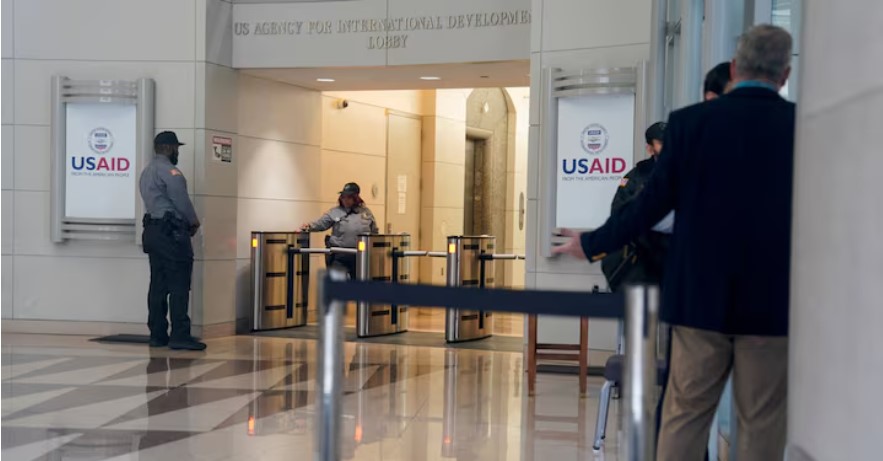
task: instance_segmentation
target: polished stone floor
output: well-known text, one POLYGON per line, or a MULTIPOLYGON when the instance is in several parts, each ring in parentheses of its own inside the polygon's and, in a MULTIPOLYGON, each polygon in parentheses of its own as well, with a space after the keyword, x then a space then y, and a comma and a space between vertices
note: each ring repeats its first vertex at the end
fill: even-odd
MULTIPOLYGON (((447 311, 442 309, 413 308, 411 316, 409 320, 409 328, 414 331, 439 332, 443 333, 445 330, 445 319, 447 311)), ((523 337, 524 333, 524 315, 501 312, 494 312, 493 319, 494 317, 493 333, 498 336, 508 336, 523 337)), ((352 324, 355 325, 355 319, 352 324)))
MULTIPOLYGON (((315 341, 242 336, 209 340, 206 353, 150 349, 142 345, 109 345, 89 342, 87 336, 7 335, 2 336, 2 456, 9 460, 312 460, 315 430, 314 413, 316 360, 315 341)), ((343 405, 343 458, 357 460, 490 460, 499 461, 616 459, 618 402, 613 405, 604 453, 594 454, 591 449, 601 378, 590 378, 590 397, 579 399, 575 375, 539 375, 536 397, 527 398, 521 353, 348 343, 345 348, 346 360, 343 405)))
MULTIPOLYGON (((446 309, 410 307, 409 329, 413 331, 445 333, 446 309)), ((524 337, 524 315, 501 312, 494 312, 493 319, 494 319, 493 332, 495 336, 524 337)), ((348 308, 344 321, 345 326, 356 328, 356 311, 355 306, 351 304, 348 308)))

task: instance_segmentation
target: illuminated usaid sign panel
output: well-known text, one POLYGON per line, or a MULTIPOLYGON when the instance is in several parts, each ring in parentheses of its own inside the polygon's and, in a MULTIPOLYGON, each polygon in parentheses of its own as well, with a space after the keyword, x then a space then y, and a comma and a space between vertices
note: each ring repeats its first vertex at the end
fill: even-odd
POLYGON ((561 98, 558 103, 557 162, 557 227, 589 229, 601 226, 609 215, 611 202, 622 179, 632 166, 632 159, 634 155, 634 134, 635 94, 598 94, 577 97, 561 98))
POLYGON ((136 182, 135 168, 137 149, 137 114, 135 105, 107 104, 72 104, 66 104, 66 133, 65 214, 67 218, 88 219, 134 219, 136 182))

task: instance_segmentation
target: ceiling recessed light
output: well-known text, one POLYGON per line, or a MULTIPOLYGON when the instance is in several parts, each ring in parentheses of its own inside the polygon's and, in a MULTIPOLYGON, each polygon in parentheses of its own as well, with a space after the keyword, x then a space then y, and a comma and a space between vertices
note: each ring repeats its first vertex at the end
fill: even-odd
POLYGON ((316 81, 319 82, 335 82, 335 79, 331 78, 317 78, 316 81))
POLYGON ((441 78, 436 76, 421 76, 420 78, 421 80, 432 81, 441 80, 441 78))

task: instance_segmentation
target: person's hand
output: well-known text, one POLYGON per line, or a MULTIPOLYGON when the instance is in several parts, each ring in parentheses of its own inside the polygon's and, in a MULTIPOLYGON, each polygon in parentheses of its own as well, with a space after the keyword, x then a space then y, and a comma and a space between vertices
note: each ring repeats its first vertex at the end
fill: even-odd
POLYGON ((552 247, 552 254, 557 255, 562 254, 571 256, 575 258, 583 260, 587 259, 582 247, 580 239, 580 233, 570 229, 563 229, 561 235, 570 238, 567 242, 561 245, 552 247))
POLYGON ((308 232, 310 229, 310 225, 309 223, 305 223, 300 226, 300 231, 304 232, 308 232))

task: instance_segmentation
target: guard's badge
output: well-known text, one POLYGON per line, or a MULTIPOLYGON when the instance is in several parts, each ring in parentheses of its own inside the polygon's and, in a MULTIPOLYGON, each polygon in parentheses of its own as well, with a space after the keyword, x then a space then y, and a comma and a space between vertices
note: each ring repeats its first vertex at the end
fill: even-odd
POLYGON ((174 169, 174 168, 170 170, 170 174, 173 176, 181 176, 182 174, 178 169, 174 169))
POLYGON ((629 178, 625 177, 623 177, 620 182, 619 187, 625 187, 627 184, 629 180, 629 178))

